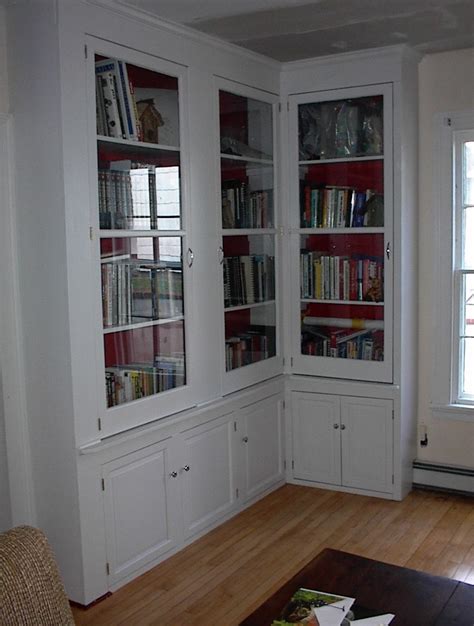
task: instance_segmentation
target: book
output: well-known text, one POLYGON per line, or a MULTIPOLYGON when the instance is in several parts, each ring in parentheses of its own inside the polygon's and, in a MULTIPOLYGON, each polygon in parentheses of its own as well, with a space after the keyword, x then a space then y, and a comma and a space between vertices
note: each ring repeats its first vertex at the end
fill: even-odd
POLYGON ((98 89, 98 95, 103 98, 103 110, 105 114, 105 135, 118 138, 127 138, 127 136, 124 113, 123 94, 120 82, 120 73, 118 61, 115 59, 106 59, 95 63, 96 78, 99 77, 101 88, 98 89))
POLYGON ((273 621, 271 626, 294 626, 295 624, 301 626, 339 626, 350 609, 355 600, 354 598, 303 588, 299 588, 292 596, 290 600, 283 610, 280 618, 273 621))

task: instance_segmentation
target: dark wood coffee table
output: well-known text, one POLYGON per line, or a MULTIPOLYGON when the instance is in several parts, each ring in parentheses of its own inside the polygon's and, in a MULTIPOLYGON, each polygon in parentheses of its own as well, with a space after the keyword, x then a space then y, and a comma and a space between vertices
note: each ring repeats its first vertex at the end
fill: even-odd
POLYGON ((283 609, 295 591, 301 587, 329 592, 356 598, 356 604, 372 609, 380 613, 392 613, 396 615, 390 626, 474 626, 474 586, 447 578, 432 575, 406 568, 392 565, 331 549, 325 549, 263 604, 242 622, 240 626, 270 626, 274 619, 278 619, 283 609))

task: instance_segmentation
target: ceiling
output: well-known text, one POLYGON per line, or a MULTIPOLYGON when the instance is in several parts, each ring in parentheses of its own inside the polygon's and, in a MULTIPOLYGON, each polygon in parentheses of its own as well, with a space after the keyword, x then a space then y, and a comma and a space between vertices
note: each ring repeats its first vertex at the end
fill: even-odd
POLYGON ((116 0, 116 2, 187 26, 280 61, 292 61, 311 57, 405 43, 424 53, 474 47, 474 0, 226 0, 116 0))

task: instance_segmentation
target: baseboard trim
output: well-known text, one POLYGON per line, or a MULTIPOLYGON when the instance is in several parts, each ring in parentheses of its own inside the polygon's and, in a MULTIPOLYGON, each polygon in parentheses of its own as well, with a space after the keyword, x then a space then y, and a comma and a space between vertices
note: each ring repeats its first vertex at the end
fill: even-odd
POLYGON ((414 461, 413 466, 414 471, 413 476, 413 487, 433 489, 465 495, 474 495, 474 469, 452 466, 447 466, 439 464, 427 463, 420 461, 414 461))

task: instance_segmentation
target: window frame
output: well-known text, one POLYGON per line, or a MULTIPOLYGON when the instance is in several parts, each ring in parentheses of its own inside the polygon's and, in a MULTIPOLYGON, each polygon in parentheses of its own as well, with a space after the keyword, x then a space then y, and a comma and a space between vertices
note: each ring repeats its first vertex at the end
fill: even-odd
POLYGON ((474 131, 474 110, 437 114, 435 121, 433 206, 434 212, 434 233, 432 303, 434 313, 432 330, 433 364, 431 398, 431 410, 434 417, 467 421, 474 421, 474 403, 460 397, 461 382, 460 377, 460 338, 462 279, 463 271, 460 267, 462 234, 461 204, 462 194, 459 183, 462 179, 462 173, 455 164, 460 155, 455 153, 456 144, 462 144, 462 137, 474 131))

